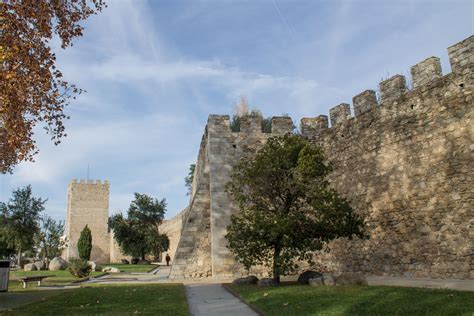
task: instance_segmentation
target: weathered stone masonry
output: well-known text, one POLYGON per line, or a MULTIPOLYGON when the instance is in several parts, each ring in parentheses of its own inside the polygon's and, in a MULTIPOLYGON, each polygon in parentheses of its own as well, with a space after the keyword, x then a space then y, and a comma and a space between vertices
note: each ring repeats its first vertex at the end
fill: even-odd
POLYGON ((92 234, 92 243, 91 260, 99 263, 120 262, 121 259, 129 259, 132 257, 123 255, 118 245, 113 236, 113 231, 108 231, 109 201, 109 191, 110 185, 108 181, 80 180, 72 180, 68 187, 68 196, 65 234, 67 239, 67 247, 63 252, 64 259, 68 260, 78 257, 77 243, 81 232, 87 224, 90 229, 92 234))
POLYGON ((328 128, 327 123, 313 128, 320 119, 302 119, 303 136, 324 147, 327 156, 334 166, 331 182, 340 193, 350 200, 353 207, 366 216, 370 240, 349 242, 344 239, 333 243, 331 253, 320 257, 321 263, 326 264, 330 270, 362 271, 371 274, 416 277, 453 278, 474 278, 473 258, 474 228, 474 154, 473 54, 474 36, 447 49, 453 72, 443 77, 439 58, 431 57, 411 68, 414 90, 407 91, 404 77, 398 75, 380 83, 381 102, 378 106, 374 91, 367 91, 353 98, 356 116, 352 118, 342 115, 331 117, 332 128, 328 128))
POLYGON ((110 262, 110 239, 108 231, 109 186, 108 181, 103 182, 99 181, 72 180, 68 187, 68 198, 66 224, 66 234, 68 241, 68 246, 65 251, 65 259, 78 258, 77 242, 81 232, 87 224, 90 229, 93 240, 93 245, 91 255, 91 260, 103 263, 110 262))
MULTIPOLYGON (((452 73, 442 76, 439 58, 431 57, 411 68, 414 90, 407 91, 405 77, 397 75, 380 83, 380 105, 374 91, 367 90, 353 98, 355 118, 350 116, 350 105, 344 103, 331 109, 330 118, 332 127, 328 127, 328 117, 303 118, 300 125, 302 136, 323 147, 335 170, 330 179, 333 186, 350 201, 355 210, 366 217, 369 240, 339 240, 331 244, 332 253, 316 255, 319 261, 330 271, 363 271, 369 274, 415 277, 452 278, 474 278, 473 262, 474 220, 474 156, 473 51, 474 35, 448 49, 452 73)), ((272 134, 262 134, 259 119, 244 119, 240 133, 230 133, 228 116, 210 115, 201 145, 190 206, 180 214, 182 227, 170 278, 207 277, 221 278, 239 276, 243 270, 226 247, 225 235, 231 214, 238 211, 224 189, 233 165, 242 157, 253 153, 260 148, 270 136, 291 131, 291 120, 287 118, 273 118, 272 134)))

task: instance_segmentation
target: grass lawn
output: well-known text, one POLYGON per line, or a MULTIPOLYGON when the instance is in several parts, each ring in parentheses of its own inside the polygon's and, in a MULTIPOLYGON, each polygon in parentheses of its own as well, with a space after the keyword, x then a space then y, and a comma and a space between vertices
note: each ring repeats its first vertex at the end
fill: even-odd
MULTIPOLYGON (((31 290, 37 288, 37 283, 33 282, 29 283, 27 289, 22 289, 22 282, 17 279, 20 277, 35 275, 54 275, 54 277, 49 277, 42 280, 42 286, 59 285, 65 285, 75 281, 79 280, 70 274, 69 270, 51 271, 48 270, 44 271, 27 271, 20 270, 16 271, 10 271, 9 286, 9 291, 18 291, 31 290)), ((91 272, 90 276, 102 274, 102 272, 91 272)))
POLYGON ((130 264, 113 263, 109 264, 104 264, 100 266, 104 267, 108 266, 113 267, 115 267, 119 269, 123 272, 147 272, 155 268, 159 266, 155 265, 146 265, 134 264, 136 265, 130 264))
POLYGON ((450 290, 443 290, 380 286, 327 286, 315 287, 295 285, 286 285, 276 288, 260 288, 256 286, 240 286, 230 285, 231 289, 237 293, 247 302, 268 315, 474 315, 474 292, 465 292, 450 290))
POLYGON ((6 313, 4 315, 75 315, 79 314, 122 315, 134 314, 149 315, 188 315, 188 309, 183 284, 148 284, 146 285, 103 285, 87 287, 73 290, 66 290, 62 294, 50 298, 43 301, 30 304, 6 313))

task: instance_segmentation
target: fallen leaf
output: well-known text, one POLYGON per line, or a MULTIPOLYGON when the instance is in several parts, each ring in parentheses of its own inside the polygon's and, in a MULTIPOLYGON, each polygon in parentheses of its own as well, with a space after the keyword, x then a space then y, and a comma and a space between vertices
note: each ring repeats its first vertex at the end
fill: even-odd
POLYGON ((268 293, 264 293, 263 296, 268 296, 268 293))

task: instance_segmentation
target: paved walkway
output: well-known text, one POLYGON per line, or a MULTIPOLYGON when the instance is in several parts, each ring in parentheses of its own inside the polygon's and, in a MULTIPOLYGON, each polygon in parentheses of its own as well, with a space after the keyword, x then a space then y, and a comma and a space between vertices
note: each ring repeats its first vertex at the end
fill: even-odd
POLYGON ((201 315, 216 316, 221 315, 230 316, 234 315, 245 316, 259 315, 248 306, 226 290, 219 284, 189 284, 185 286, 187 299, 191 316, 196 316, 201 315))
POLYGON ((442 279, 415 278, 388 277, 369 276, 367 279, 369 285, 383 285, 392 286, 413 287, 417 287, 439 289, 451 289, 463 291, 474 291, 474 280, 442 279))

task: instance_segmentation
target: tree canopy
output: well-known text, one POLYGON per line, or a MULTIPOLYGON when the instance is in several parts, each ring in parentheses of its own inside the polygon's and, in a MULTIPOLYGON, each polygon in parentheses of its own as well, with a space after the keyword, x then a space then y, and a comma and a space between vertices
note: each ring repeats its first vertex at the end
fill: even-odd
POLYGON ((349 203, 330 187, 327 177, 331 171, 331 167, 325 158, 321 148, 311 144, 297 135, 287 134, 283 136, 270 138, 255 156, 242 159, 233 169, 231 179, 225 189, 238 204, 240 211, 231 216, 231 222, 227 229, 228 248, 235 254, 237 259, 248 269, 255 265, 264 265, 271 268, 271 273, 278 283, 280 276, 297 269, 297 259, 312 264, 314 252, 322 249, 330 241, 339 237, 363 236, 363 220, 354 212, 349 203))
POLYGON ((0 173, 12 172, 14 166, 22 161, 32 160, 38 149, 33 138, 35 125, 41 124, 50 135, 53 142, 57 145, 66 134, 63 121, 67 118, 64 109, 70 98, 83 91, 64 80, 62 73, 56 66, 56 56, 51 47, 53 36, 57 35, 63 49, 72 45, 73 38, 82 36, 84 28, 79 24, 91 15, 101 11, 106 5, 103 0, 64 0, 60 1, 44 0, 18 0, 14 1, 0 1, 0 66, 2 70, 0 74, 0 173))
POLYGON ((185 185, 187 189, 187 195, 191 195, 192 191, 192 185, 194 178, 195 169, 196 165, 195 164, 191 164, 189 168, 188 174, 185 178, 185 185))
POLYGON ((38 250, 39 254, 43 259, 46 258, 51 259, 57 256, 59 256, 66 243, 67 242, 61 238, 64 234, 64 222, 60 221, 57 221, 50 217, 45 215, 41 219, 40 223, 41 223, 40 231, 37 237, 36 243, 38 250))
POLYGON ((166 203, 165 199, 159 200, 145 194, 135 193, 135 198, 131 203, 127 213, 127 217, 124 217, 121 213, 111 216, 109 220, 110 226, 113 230, 115 238, 121 249, 125 254, 144 259, 146 255, 152 255, 156 257, 161 253, 169 249, 169 238, 164 234, 160 234, 158 227, 163 221, 166 210, 166 203))
POLYGON ((33 196, 32 189, 30 185, 23 188, 19 188, 13 191, 13 195, 7 203, 0 201, 0 217, 2 224, 0 227, 0 241, 9 249, 14 249, 17 253, 18 264, 20 265, 21 255, 22 251, 32 250, 35 243, 35 237, 40 231, 39 220, 40 222, 40 215, 44 210, 45 200, 33 196))

